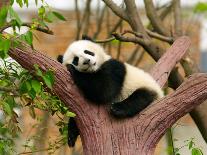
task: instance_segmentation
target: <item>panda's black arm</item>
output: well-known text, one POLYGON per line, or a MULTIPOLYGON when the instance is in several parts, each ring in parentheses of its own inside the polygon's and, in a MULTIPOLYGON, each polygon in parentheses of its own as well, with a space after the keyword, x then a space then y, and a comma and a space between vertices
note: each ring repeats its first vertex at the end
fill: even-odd
MULTIPOLYGON (((70 147, 74 147, 75 145, 75 143, 79 134, 79 130, 77 126, 74 118, 72 116, 68 121, 68 146, 70 147)), ((57 60, 58 62, 63 63, 63 55, 58 55, 57 60)))
POLYGON ((85 98, 96 104, 111 103, 120 92, 122 88, 125 74, 125 67, 122 62, 121 64, 120 62, 113 59, 109 59, 111 60, 106 61, 97 72, 90 73, 82 72, 77 71, 72 65, 66 65, 67 68, 70 72, 73 79, 76 85, 81 91, 85 98))
POLYGON ((157 99, 157 93, 151 90, 144 88, 140 88, 135 91, 126 99, 120 102, 115 103, 111 105, 111 109, 110 109, 111 114, 117 118, 121 118, 132 117, 139 113, 140 112, 144 109, 151 103, 155 100, 157 99))
POLYGON ((70 147, 74 147, 75 145, 75 143, 79 134, 79 130, 77 126, 74 118, 72 116, 69 120, 68 125, 68 146, 70 147))

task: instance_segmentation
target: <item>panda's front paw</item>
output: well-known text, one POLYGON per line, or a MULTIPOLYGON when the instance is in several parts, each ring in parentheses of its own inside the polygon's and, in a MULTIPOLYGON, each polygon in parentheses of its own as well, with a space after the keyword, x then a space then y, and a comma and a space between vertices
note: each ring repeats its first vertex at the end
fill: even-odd
POLYGON ((123 118, 128 117, 128 113, 125 105, 118 103, 114 103, 111 105, 110 112, 114 117, 119 118, 123 118))

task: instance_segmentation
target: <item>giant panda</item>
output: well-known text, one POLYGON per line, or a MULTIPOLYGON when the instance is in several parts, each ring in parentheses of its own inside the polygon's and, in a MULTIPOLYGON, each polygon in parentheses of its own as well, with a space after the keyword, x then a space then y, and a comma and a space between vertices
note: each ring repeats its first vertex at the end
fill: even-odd
MULTIPOLYGON (((74 82, 80 90, 85 98, 93 103, 98 104, 107 104, 110 108, 110 114, 117 118, 122 118, 133 117, 145 108, 156 99, 163 97, 163 92, 155 80, 149 74, 138 68, 134 67, 127 63, 124 63, 114 59, 109 55, 105 53, 104 49, 99 45, 90 40, 79 40, 74 42, 69 46, 64 54, 58 56, 58 61, 67 67, 68 71, 70 72, 74 82)), ((78 129, 75 122, 72 117, 69 122, 69 129, 68 142, 69 146, 74 146, 78 135, 79 135, 78 129)))

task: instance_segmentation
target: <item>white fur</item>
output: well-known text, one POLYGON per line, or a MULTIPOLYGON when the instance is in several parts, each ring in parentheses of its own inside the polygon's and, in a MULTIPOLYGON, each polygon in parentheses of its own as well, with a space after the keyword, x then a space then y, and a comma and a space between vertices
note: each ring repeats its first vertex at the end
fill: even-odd
POLYGON ((153 79, 151 75, 143 70, 135 67, 129 64, 125 63, 124 64, 126 68, 126 75, 124 81, 123 87, 121 91, 120 95, 117 99, 117 101, 121 101, 129 97, 133 92, 139 88, 143 88, 143 87, 154 91, 158 94, 158 98, 164 97, 163 96, 163 92, 157 82, 153 79))
POLYGON ((93 72, 98 70, 103 63, 111 58, 110 56, 105 53, 103 48, 97 44, 87 40, 80 40, 72 43, 67 49, 63 57, 63 64, 72 64, 78 71, 83 72, 93 72), (72 63, 73 59, 75 56, 79 57, 79 61, 78 66, 73 65, 72 63), (84 53, 84 50, 88 50, 96 54, 94 55, 96 56, 92 56, 84 53), (90 59, 90 64, 83 64, 85 60, 90 59))
MULTIPOLYGON (((74 66, 78 71, 87 72, 93 72, 98 70, 103 63, 111 58, 110 56, 106 54, 103 48, 97 44, 90 41, 85 40, 81 40, 73 43, 69 46, 65 53, 63 57, 63 64, 72 64, 72 63, 74 56, 78 56, 79 58, 79 62, 78 66, 74 66), (91 56, 87 54, 84 53, 84 50, 88 50, 96 54, 94 55, 96 56, 91 56), (87 65, 84 65, 83 63, 85 59, 90 59, 91 64, 87 65), (96 63, 96 65, 93 64, 96 63)), ((155 80, 149 74, 138 68, 132 66, 126 63, 124 63, 124 64, 126 68, 126 73, 123 85, 121 92, 119 96, 116 100, 121 101, 129 97, 133 92, 139 88, 144 88, 155 91, 158 95, 158 99, 159 98, 163 97, 163 92, 155 80)))

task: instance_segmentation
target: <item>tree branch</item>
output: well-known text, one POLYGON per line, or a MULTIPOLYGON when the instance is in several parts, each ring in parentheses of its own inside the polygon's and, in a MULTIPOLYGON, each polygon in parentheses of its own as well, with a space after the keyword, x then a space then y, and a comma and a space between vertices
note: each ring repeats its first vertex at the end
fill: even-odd
MULTIPOLYGON (((74 84, 68 71, 58 62, 49 58, 43 54, 33 50, 29 47, 23 47, 21 48, 10 49, 9 55, 13 58, 25 68, 29 70, 34 70, 33 65, 38 64, 43 71, 50 69, 54 70, 55 76, 55 83, 52 89, 68 107, 77 114, 76 119, 80 132, 83 145, 84 154, 88 155, 105 154, 146 155, 152 155, 155 147, 161 137, 165 132, 167 128, 171 126, 175 121, 188 112, 194 107, 206 99, 207 99, 207 74, 198 74, 192 77, 174 93, 152 104, 137 116, 131 119, 116 120, 110 116, 106 107, 102 105, 98 106, 88 102, 83 98, 74 84)), ((189 39, 186 37, 182 37, 173 44, 173 45, 160 60, 157 65, 153 68, 151 73, 154 78, 158 80, 159 84, 162 85, 166 82, 168 74, 165 73, 170 71, 177 61, 178 62, 186 50, 189 45, 189 39), (167 58, 169 57, 173 57, 173 59, 167 58), (162 67, 167 66, 169 67, 162 67)))
POLYGON ((136 37, 127 37, 117 33, 112 33, 112 34, 117 40, 125 42, 130 42, 138 44, 145 44, 144 40, 140 38, 136 37))
POLYGON ((182 20, 181 9, 180 0, 173 0, 173 4, 174 18, 174 26, 175 34, 177 37, 182 35, 182 20))
POLYGON ((143 34, 144 38, 149 39, 149 37, 148 37, 146 32, 145 31, 144 25, 142 24, 137 8, 134 0, 124 0, 126 7, 126 11, 128 15, 129 20, 128 21, 128 22, 130 25, 133 31, 138 32, 143 34))
POLYGON ((114 0, 101 0, 110 8, 111 8, 112 11, 118 16, 126 21, 128 21, 128 17, 124 10, 118 6, 112 1, 114 0))
POLYGON ((153 3, 152 0, 144 0, 145 4, 145 8, 147 16, 149 19, 152 25, 155 30, 156 31, 161 34, 167 36, 169 36, 169 34, 164 25, 159 16, 158 16, 153 3))
POLYGON ((156 64, 153 68, 150 73, 153 75, 154 79, 159 83, 161 87, 163 87, 165 83, 164 81, 168 81, 167 80, 170 74, 170 72, 175 65, 178 61, 176 60, 181 60, 181 59, 184 55, 185 54, 184 51, 187 51, 190 45, 190 41, 188 37, 184 36, 176 40, 171 47, 166 52, 156 64), (175 62, 172 62, 173 61, 175 62))
MULTIPOLYGON (((52 31, 49 29, 42 28, 42 27, 38 25, 35 29, 35 30, 43 32, 47 34, 53 35, 54 34, 53 31, 52 31)), ((12 23, 7 23, 7 24, 1 27, 0 29, 0 33, 1 33, 6 29, 13 26, 12 23)), ((32 28, 33 25, 34 27, 34 24, 32 23, 24 23, 20 26, 25 26, 31 28, 32 28)))

